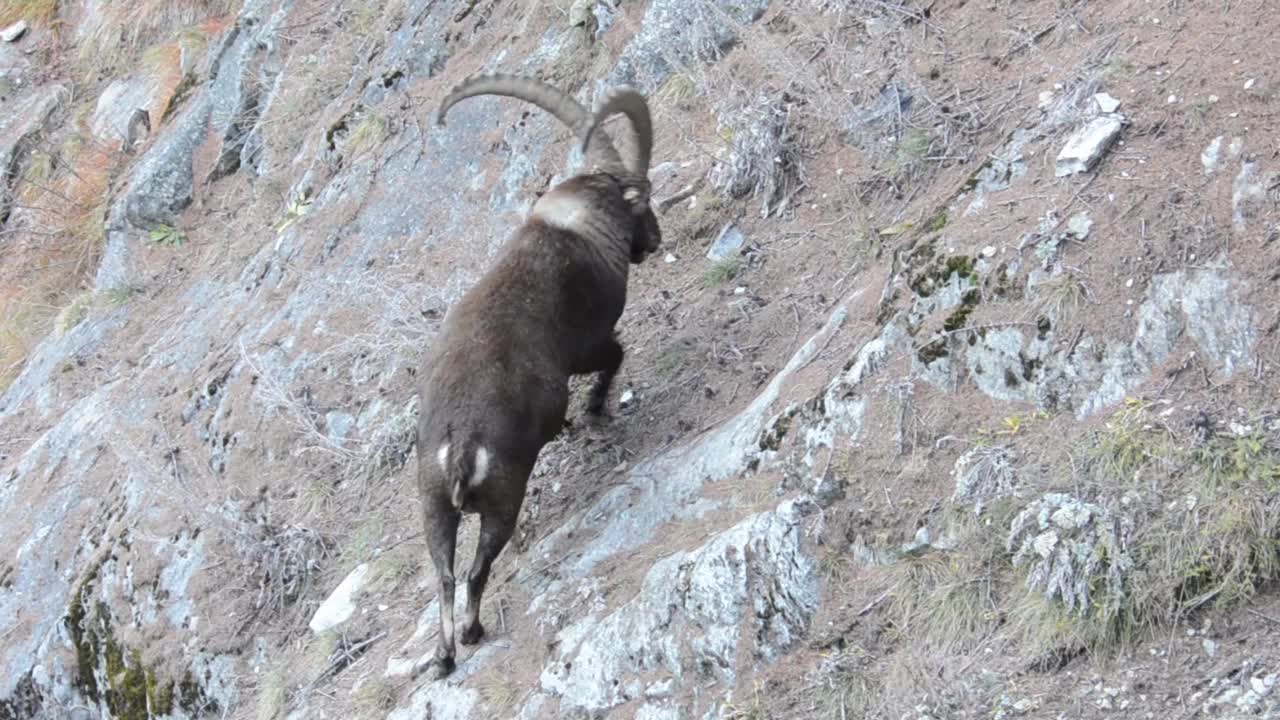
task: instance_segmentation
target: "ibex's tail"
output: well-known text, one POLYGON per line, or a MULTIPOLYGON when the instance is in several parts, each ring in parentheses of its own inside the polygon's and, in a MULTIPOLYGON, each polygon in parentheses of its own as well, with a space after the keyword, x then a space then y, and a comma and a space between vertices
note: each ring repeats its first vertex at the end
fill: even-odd
POLYGON ((460 441, 446 441, 437 452, 437 459, 450 484, 451 490, 451 501, 455 508, 461 511, 467 490, 479 486, 485 478, 488 472, 490 459, 488 450, 480 444, 478 437, 472 435, 460 441))

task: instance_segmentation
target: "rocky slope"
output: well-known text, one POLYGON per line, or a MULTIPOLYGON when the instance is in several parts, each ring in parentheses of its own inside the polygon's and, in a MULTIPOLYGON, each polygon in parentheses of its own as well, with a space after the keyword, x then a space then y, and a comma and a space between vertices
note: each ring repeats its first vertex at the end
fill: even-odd
MULTIPOLYGON (((1280 278, 1280 151, 1276 147, 1277 50, 1264 2, 1190 8, 1178 2, 712 0, 328 3, 311 0, 111 4, 14 0, 0 4, 0 158, 4 164, 0 428, 0 535, 13 550, 0 564, 0 718, 677 718, 1278 717, 1280 514, 1274 282, 1280 278), (667 247, 635 272, 622 338, 629 351, 608 428, 571 427, 539 460, 517 535, 496 566, 483 614, 489 634, 443 682, 411 673, 432 652, 437 610, 413 484, 414 368, 450 302, 480 274, 533 199, 579 160, 570 135, 551 118, 507 98, 468 99, 437 127, 435 104, 462 77, 491 70, 537 74, 589 102, 614 83, 633 83, 651 96, 658 134, 652 175, 667 247)), ((468 564, 477 528, 469 519, 459 540, 461 568, 468 564)))

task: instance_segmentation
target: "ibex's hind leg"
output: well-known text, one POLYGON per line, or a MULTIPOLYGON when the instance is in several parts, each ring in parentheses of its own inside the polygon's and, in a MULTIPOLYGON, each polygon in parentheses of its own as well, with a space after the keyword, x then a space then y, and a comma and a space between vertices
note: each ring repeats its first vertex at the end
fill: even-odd
POLYGON ((454 636, 454 606, 455 590, 454 561, 456 542, 456 534, 460 512, 438 492, 433 492, 424 504, 424 522, 429 553, 438 575, 440 623, 438 642, 435 653, 437 664, 434 676, 438 678, 449 674, 454 668, 455 647, 454 636))
POLYGON ((604 415, 605 407, 613 381, 621 365, 624 355, 623 349, 614 336, 602 344, 593 355, 593 370, 598 370, 600 374, 591 392, 587 407, 587 411, 591 416, 600 417, 604 415))
POLYGON ((479 618, 481 600, 488 578, 492 564, 508 542, 516 527, 519 509, 518 503, 513 512, 487 513, 482 514, 480 534, 474 559, 468 578, 466 615, 459 639, 465 645, 475 644, 482 638, 485 632, 479 618))

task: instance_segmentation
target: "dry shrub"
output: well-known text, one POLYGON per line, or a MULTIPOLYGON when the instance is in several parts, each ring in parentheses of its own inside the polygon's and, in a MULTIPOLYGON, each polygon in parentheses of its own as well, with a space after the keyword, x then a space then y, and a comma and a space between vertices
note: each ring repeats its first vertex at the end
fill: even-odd
POLYGON ((773 93, 761 91, 749 100, 727 100, 718 115, 722 118, 721 135, 729 146, 725 155, 712 169, 709 180, 718 191, 735 198, 747 196, 762 198, 761 215, 766 216, 785 207, 792 195, 803 185, 802 174, 803 149, 800 135, 792 119, 792 98, 786 93, 773 93))

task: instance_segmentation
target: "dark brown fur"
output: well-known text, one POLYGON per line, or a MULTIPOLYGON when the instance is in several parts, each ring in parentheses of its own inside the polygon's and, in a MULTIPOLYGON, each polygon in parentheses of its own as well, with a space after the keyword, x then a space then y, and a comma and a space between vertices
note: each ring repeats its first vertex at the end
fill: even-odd
POLYGON ((456 583, 453 569, 457 528, 462 511, 481 514, 481 530, 475 558, 467 579, 467 608, 459 639, 464 645, 478 642, 485 632, 477 615, 491 566, 515 530, 529 475, 543 446, 563 429, 569 399, 568 380, 571 375, 600 372, 588 405, 589 414, 602 415, 610 387, 625 354, 615 335, 615 324, 624 310, 629 266, 657 249, 661 239, 656 217, 646 204, 636 215, 634 179, 624 168, 610 167, 603 171, 571 177, 539 198, 528 220, 509 237, 492 268, 451 308, 422 370, 418 432, 419 483, 427 545, 439 578, 440 636, 435 657, 437 678, 452 672, 455 656, 453 610, 456 583), (486 472, 473 483, 478 468, 486 472))

